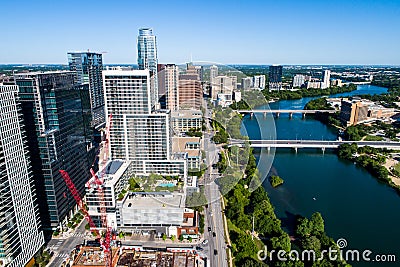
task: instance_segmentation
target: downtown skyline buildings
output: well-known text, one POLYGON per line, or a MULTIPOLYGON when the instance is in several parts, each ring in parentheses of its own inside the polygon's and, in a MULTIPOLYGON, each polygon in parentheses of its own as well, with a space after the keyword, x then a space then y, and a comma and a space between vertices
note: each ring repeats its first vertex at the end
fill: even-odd
POLYGON ((29 155, 26 145, 26 137, 23 127, 22 118, 18 101, 18 86, 14 84, 10 85, 4 85, 0 83, 0 225, 2 226, 0 230, 0 265, 5 266, 16 267, 25 266, 39 250, 44 243, 44 236, 40 229, 41 224, 38 211, 31 167, 29 160, 29 155))

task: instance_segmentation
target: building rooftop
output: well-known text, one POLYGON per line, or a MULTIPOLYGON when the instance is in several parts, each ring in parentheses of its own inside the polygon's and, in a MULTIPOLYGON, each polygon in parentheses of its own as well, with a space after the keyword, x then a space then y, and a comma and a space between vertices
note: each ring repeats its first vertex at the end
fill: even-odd
POLYGON ((106 76, 149 76, 149 71, 148 69, 142 70, 136 70, 120 68, 121 69, 103 70, 103 75, 106 76))
POLYGON ((182 117, 189 118, 202 117, 202 112, 199 110, 179 110, 177 111, 172 111, 171 113, 172 117, 182 117))
POLYGON ((57 70, 55 71, 38 71, 22 73, 15 73, 14 75, 17 79, 22 78, 28 78, 31 76, 41 75, 54 74, 61 74, 66 73, 64 74, 70 73, 74 74, 75 73, 74 71, 64 70, 57 70))
MULTIPOLYGON (((103 178, 105 186, 109 186, 113 185, 118 181, 130 164, 130 161, 126 161, 118 159, 114 160, 108 161, 104 168, 96 173, 96 174, 100 179, 103 178)), ((94 179, 94 177, 92 177, 89 182, 89 185, 94 179)))
POLYGON ((189 158, 190 157, 199 156, 200 152, 200 149, 188 149, 187 146, 189 144, 196 145, 194 144, 199 144, 200 147, 200 137, 173 137, 172 140, 173 145, 172 148, 173 153, 183 152, 188 153, 189 158))
POLYGON ((126 195, 123 201, 123 208, 142 209, 167 208, 169 207, 178 208, 183 208, 185 205, 184 201, 184 197, 180 194, 173 193, 167 192, 136 192, 134 193, 130 193, 126 195))

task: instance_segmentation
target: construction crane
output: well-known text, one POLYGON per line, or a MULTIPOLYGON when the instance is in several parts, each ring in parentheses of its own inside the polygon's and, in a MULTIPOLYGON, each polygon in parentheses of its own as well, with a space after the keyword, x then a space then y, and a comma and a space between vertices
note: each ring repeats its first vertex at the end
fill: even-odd
MULTIPOLYGON (((78 192, 67 171, 63 170, 59 170, 64 180, 72 194, 80 209, 83 212, 84 216, 88 222, 91 230, 96 236, 100 236, 99 232, 95 224, 89 214, 78 192)), ((103 214, 105 215, 105 221, 106 229, 104 237, 100 239, 100 243, 104 253, 105 257, 105 267, 112 267, 112 261, 111 248, 110 250, 111 244, 111 228, 107 227, 107 222, 105 210, 104 193, 101 189, 98 192, 102 191, 103 192, 99 195, 103 195, 103 198, 101 202, 104 209, 101 208, 102 219, 102 223, 104 227, 103 214)), ((100 185, 96 188, 102 188, 103 183, 100 181, 93 181, 100 185)), ((91 168, 91 173, 94 172, 91 168)), ((96 175, 94 176, 98 179, 96 175)))
POLYGON ((103 158, 99 169, 105 165, 109 158, 109 148, 110 132, 112 124, 112 114, 109 114, 108 119, 106 123, 105 132, 106 135, 103 148, 103 158))
POLYGON ((88 222, 90 227, 91 230, 92 228, 92 232, 96 234, 96 236, 99 236, 99 233, 85 206, 77 190, 68 173, 64 170, 60 170, 59 172, 60 172, 65 182, 69 189, 77 204, 79 208, 82 212, 85 218, 88 222))
MULTIPOLYGON (((90 168, 90 172, 92 176, 86 184, 89 189, 94 189, 97 191, 100 207, 100 214, 101 224, 105 231, 104 238, 100 239, 103 250, 105 257, 105 261, 106 267, 112 267, 111 241, 112 229, 108 226, 107 219, 106 201, 105 200, 103 186, 104 188, 104 177, 106 170, 105 164, 107 163, 109 156, 109 144, 111 123, 112 119, 111 113, 105 127, 106 134, 106 138, 105 143, 103 149, 103 160, 101 163, 100 169, 102 170, 100 174, 100 179, 96 174, 92 168, 90 168)), ((95 224, 91 218, 77 190, 68 173, 64 170, 60 170, 61 174, 72 194, 80 209, 83 213, 89 224, 91 231, 97 235, 95 236, 100 236, 97 228, 95 224)))

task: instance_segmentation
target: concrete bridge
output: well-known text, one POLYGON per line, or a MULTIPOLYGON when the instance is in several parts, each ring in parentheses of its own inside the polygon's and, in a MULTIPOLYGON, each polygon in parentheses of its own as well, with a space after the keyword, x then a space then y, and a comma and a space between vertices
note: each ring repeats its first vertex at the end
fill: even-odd
POLYGON ((289 114, 290 119, 294 114, 302 114, 303 118, 307 114, 326 113, 332 113, 330 114, 336 113, 336 110, 303 110, 297 109, 299 110, 291 109, 277 109, 273 110, 269 109, 261 109, 257 110, 238 110, 236 111, 242 114, 249 114, 252 116, 256 113, 260 113, 264 114, 264 116, 267 114, 271 114, 271 113, 276 115, 276 117, 279 117, 281 113, 285 113, 289 114))
MULTIPOLYGON (((368 146, 376 148, 384 148, 396 150, 400 150, 400 142, 373 141, 340 141, 308 140, 249 140, 251 147, 260 148, 264 148, 264 147, 268 149, 273 148, 292 148, 296 150, 296 152, 298 148, 318 148, 323 150, 323 151, 327 148, 333 149, 338 148, 342 144, 350 144, 355 143, 360 147, 364 146, 368 146)), ((240 145, 245 144, 243 140, 234 139, 230 139, 230 145, 240 145)))

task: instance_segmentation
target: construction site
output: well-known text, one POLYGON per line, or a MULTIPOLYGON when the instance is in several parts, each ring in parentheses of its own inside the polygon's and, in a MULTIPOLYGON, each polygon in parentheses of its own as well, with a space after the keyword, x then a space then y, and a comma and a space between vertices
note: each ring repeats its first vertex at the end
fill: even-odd
POLYGON ((206 266, 202 258, 190 251, 185 252, 163 251, 141 251, 137 249, 125 248, 116 248, 111 250, 111 264, 107 265, 105 256, 101 248, 95 247, 82 247, 70 266, 77 267, 99 267, 103 266, 108 267, 159 267, 202 267, 206 266))

